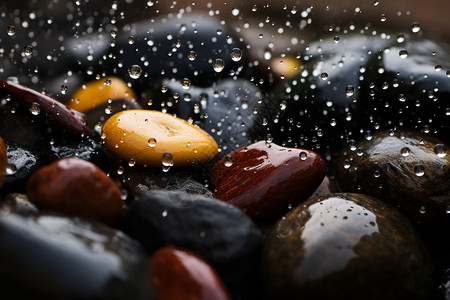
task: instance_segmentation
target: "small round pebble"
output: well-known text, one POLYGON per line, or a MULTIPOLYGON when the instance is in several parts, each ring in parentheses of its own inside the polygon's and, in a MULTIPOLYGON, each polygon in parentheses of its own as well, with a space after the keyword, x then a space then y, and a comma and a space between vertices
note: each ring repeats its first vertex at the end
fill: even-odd
POLYGON ((107 78, 104 78, 100 80, 92 81, 79 88, 73 95, 71 100, 68 105, 71 108, 83 112, 87 111, 103 103, 117 99, 135 99, 136 97, 133 91, 122 79, 114 77, 107 78))
POLYGON ((77 216, 99 221, 108 225, 113 225, 123 215, 125 208, 124 202, 121 197, 121 193, 118 187, 103 171, 93 164, 85 160, 74 158, 65 158, 56 161, 49 165, 41 168, 30 178, 26 188, 29 201, 36 205, 40 210, 49 210, 73 216, 77 216))
POLYGON ((169 114, 155 111, 145 110, 128 110, 116 114, 107 120, 103 127, 102 134, 107 148, 118 157, 126 161, 133 161, 138 164, 154 167, 165 167, 169 168, 172 166, 180 167, 191 166, 195 164, 208 162, 218 154, 218 145, 210 135, 196 126, 191 125, 186 121, 169 114))

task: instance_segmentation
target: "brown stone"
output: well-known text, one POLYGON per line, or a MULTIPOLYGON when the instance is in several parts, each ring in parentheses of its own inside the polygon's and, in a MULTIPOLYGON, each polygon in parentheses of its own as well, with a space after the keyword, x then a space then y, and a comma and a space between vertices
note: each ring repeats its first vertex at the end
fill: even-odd
POLYGON ((121 197, 121 193, 118 187, 103 171, 93 164, 85 160, 73 158, 65 158, 56 161, 49 165, 38 170, 30 179, 27 185, 27 195, 30 201, 42 210, 49 210, 73 216, 77 216, 99 221, 108 225, 113 225, 122 215, 125 209, 124 202, 121 197))
POLYGON ((264 220, 278 216, 309 197, 321 183, 325 175, 326 167, 324 160, 314 152, 303 149, 281 147, 273 143, 268 144, 264 140, 242 148, 226 156, 212 167, 209 175, 213 190, 216 198, 232 204, 241 209, 255 220, 264 220))

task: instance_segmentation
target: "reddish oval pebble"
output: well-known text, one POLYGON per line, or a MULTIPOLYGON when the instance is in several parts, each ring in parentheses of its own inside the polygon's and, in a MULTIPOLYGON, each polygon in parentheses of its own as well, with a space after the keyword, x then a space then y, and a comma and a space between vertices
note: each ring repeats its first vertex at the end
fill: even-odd
POLYGON ((6 169, 7 159, 7 154, 5 146, 3 141, 1 137, 0 138, 0 188, 3 186, 6 169))
POLYGON ((206 263, 203 259, 192 253, 187 251, 171 247, 164 247, 155 252, 151 258, 151 262, 153 269, 153 283, 155 287, 157 295, 157 299, 162 300, 184 299, 195 300, 222 300, 231 299, 225 286, 213 268, 206 263))
POLYGON ((275 217, 309 197, 321 183, 325 175, 326 167, 324 160, 317 154, 311 151, 303 149, 281 147, 273 143, 267 144, 264 140, 242 148, 226 156, 211 168, 209 176, 216 198, 230 203, 243 210, 253 219, 258 221, 275 217))
POLYGON ((40 169, 30 178, 26 189, 29 200, 39 208, 43 210, 50 210, 73 216, 77 216, 99 221, 108 225, 113 225, 122 215, 125 209, 124 202, 121 197, 121 192, 117 186, 103 171, 93 164, 85 160, 74 158, 65 158, 56 161, 49 165, 40 169))

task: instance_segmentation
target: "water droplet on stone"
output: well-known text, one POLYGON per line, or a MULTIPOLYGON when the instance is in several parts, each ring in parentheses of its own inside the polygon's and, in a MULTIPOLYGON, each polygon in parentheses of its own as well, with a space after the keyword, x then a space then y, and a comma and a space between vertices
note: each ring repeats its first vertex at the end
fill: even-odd
POLYGON ((120 175, 122 175, 124 172, 124 167, 123 166, 119 166, 117 170, 117 174, 120 175))
POLYGON ((131 167, 133 167, 135 164, 136 163, 134 159, 132 158, 128 161, 128 165, 131 167))
POLYGON ((186 90, 190 88, 191 82, 188 78, 184 78, 182 81, 182 88, 186 90))
POLYGON ((213 67, 214 71, 218 72, 218 73, 222 71, 223 71, 223 70, 225 66, 225 62, 221 59, 216 59, 213 63, 213 67))
POLYGON ((169 167, 173 166, 174 162, 173 161, 173 155, 171 153, 167 152, 162 155, 162 165, 165 167, 169 167))
POLYGON ((224 159, 224 163, 225 167, 231 167, 233 164, 233 157, 230 155, 226 155, 224 159))
POLYGON ((150 138, 148 141, 148 145, 153 148, 154 147, 156 146, 157 142, 155 138, 150 138))
POLYGON ((242 57, 242 53, 243 54, 241 49, 237 48, 233 48, 230 54, 232 60, 236 62, 240 61, 242 57))
POLYGON ((303 161, 307 159, 308 153, 305 151, 301 151, 299 155, 299 158, 303 161))
POLYGON ((142 70, 140 66, 138 65, 132 65, 128 70, 129 75, 132 79, 136 79, 140 78, 141 74, 142 74, 142 70))
POLYGON ((408 147, 405 147, 401 149, 400 152, 402 156, 406 157, 410 155, 411 151, 408 147))
POLYGON ((443 144, 436 144, 435 148, 434 146, 434 151, 437 156, 441 158, 445 157, 446 155, 447 150, 445 145, 443 144))
POLYGON ((425 168, 423 164, 419 163, 420 164, 416 164, 414 168, 414 173, 417 174, 415 175, 420 177, 423 176, 425 173, 425 168))

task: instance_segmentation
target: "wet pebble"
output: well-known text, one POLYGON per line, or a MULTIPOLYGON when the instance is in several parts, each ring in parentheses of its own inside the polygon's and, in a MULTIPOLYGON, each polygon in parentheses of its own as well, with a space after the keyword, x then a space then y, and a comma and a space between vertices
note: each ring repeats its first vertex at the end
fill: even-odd
POLYGON ((255 220, 265 220, 279 216, 290 208, 307 199, 321 183, 325 175, 326 167, 324 160, 314 152, 303 149, 281 147, 275 144, 261 141, 235 151, 221 159, 210 169, 209 178, 216 198, 234 205, 242 210, 255 220))
POLYGON ((122 220, 120 227, 128 234, 142 243, 147 250, 151 253, 164 246, 170 245, 183 248, 194 252, 201 256, 215 268, 229 287, 248 287, 257 276, 257 265, 262 244, 262 234, 248 217, 238 209, 231 205, 210 197, 177 191, 150 191, 143 194, 132 204, 122 220))
POLYGON ((163 247, 154 253, 151 258, 151 263, 153 267, 153 282, 157 295, 157 299, 164 300, 180 299, 205 300, 226 300, 231 298, 224 284, 214 269, 208 263, 198 256, 189 251, 171 247, 163 247))
POLYGON ((209 134, 199 128, 194 126, 183 120, 172 115, 156 111, 142 110, 128 110, 116 114, 106 121, 102 130, 106 147, 114 154, 125 161, 133 160, 136 164, 145 165, 153 167, 183 167, 208 162, 217 155, 218 148, 217 144, 209 134))
POLYGON ((118 187, 106 174, 93 164, 85 160, 74 158, 67 158, 58 160, 47 166, 41 168, 31 177, 27 184, 26 191, 28 199, 40 209, 57 212, 72 216, 76 216, 98 221, 110 225, 114 225, 123 214, 125 209, 125 204, 121 197, 121 193, 118 187))
POLYGON ((2 290, 2 296, 6 299, 121 299, 129 298, 138 299, 152 299, 151 288, 148 282, 150 275, 146 267, 148 259, 139 244, 120 232, 97 223, 90 223, 77 218, 67 218, 45 215, 35 218, 26 218, 16 215, 0 215, 0 266, 2 270, 0 277, 0 286, 2 290))
POLYGON ((274 299, 430 299, 431 269, 428 254, 418 235, 409 221, 399 211, 379 200, 362 194, 346 194, 342 193, 318 197, 307 201, 290 212, 277 223, 266 239, 262 266, 263 274, 269 295, 274 299))
POLYGON ((450 220, 450 156, 447 152, 448 146, 441 141, 428 135, 416 132, 404 130, 399 130, 394 133, 390 131, 374 133, 370 140, 362 139, 351 149, 347 148, 341 152, 336 167, 339 181, 344 191, 362 192, 394 204, 403 212, 414 219, 416 223, 426 224, 448 224, 450 220))

